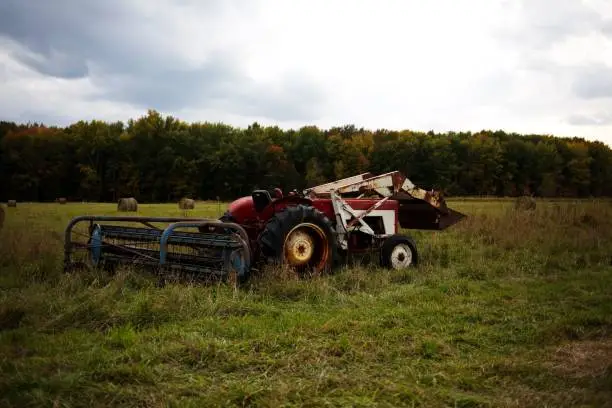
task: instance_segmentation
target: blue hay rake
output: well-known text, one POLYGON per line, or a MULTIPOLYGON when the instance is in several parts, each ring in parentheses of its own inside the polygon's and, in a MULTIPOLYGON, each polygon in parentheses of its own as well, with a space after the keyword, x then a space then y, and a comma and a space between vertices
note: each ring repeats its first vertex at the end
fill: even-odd
POLYGON ((145 267, 163 273, 168 272, 210 277, 226 278, 234 276, 241 282, 248 277, 251 266, 251 254, 248 235, 241 225, 208 219, 120 216, 79 216, 71 220, 65 230, 64 269, 68 271, 81 267, 95 267, 114 268, 121 265, 145 267), (87 233, 77 233, 74 228, 80 223, 89 223, 87 233), (79 260, 77 254, 86 255, 79 260), (164 223, 161 228, 154 223, 164 223), (135 226, 125 224, 141 224, 135 226))

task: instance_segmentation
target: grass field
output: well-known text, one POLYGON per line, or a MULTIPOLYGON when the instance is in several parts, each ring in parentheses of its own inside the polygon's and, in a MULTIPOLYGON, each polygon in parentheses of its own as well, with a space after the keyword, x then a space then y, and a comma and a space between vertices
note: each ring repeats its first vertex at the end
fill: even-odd
MULTIPOLYGON (((177 284, 158 287, 154 278, 127 269, 114 276, 79 273, 65 276, 61 270, 63 229, 71 217, 83 214, 117 214, 113 204, 19 204, 17 208, 6 208, 7 216, 0 240, 0 405, 17 407, 40 406, 408 406, 493 407, 612 406, 612 204, 608 201, 539 201, 535 212, 513 211, 512 201, 471 199, 451 202, 452 207, 470 216, 446 232, 414 232, 420 251, 421 265, 406 272, 391 272, 368 266, 345 268, 332 275, 299 281, 286 276, 256 276, 239 292, 225 285, 204 286, 177 284)), ((176 205, 139 205, 139 214, 177 216, 183 215, 176 205)), ((198 203, 193 216, 219 216, 217 205, 198 203)))

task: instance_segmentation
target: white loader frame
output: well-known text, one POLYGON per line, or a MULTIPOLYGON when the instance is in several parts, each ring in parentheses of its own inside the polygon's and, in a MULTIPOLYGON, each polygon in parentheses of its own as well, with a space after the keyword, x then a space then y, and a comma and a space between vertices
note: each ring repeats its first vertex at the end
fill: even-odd
POLYGON ((396 210, 377 210, 381 205, 397 194, 405 195, 426 201, 431 205, 440 208, 441 204, 436 194, 416 187, 410 180, 397 171, 374 176, 370 173, 365 173, 347 178, 309 188, 303 191, 304 196, 312 198, 327 196, 331 199, 336 220, 336 230, 338 243, 342 249, 347 250, 348 246, 347 234, 356 230, 379 239, 387 238, 398 233, 398 226, 396 222, 396 210), (356 198, 362 198, 367 194, 376 193, 380 198, 376 203, 366 210, 355 210, 342 198, 342 194, 351 194, 360 193, 356 198), (367 215, 382 216, 385 232, 377 235, 372 228, 364 219, 367 215))

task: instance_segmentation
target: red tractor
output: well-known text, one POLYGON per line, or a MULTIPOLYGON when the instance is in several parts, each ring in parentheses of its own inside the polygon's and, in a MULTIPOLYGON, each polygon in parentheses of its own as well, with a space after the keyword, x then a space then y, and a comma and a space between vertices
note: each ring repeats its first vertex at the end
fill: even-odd
POLYGON ((284 196, 280 189, 254 191, 251 195, 234 200, 220 220, 185 218, 84 216, 73 219, 66 229, 65 252, 65 267, 72 268, 76 263, 73 258, 76 249, 85 249, 90 265, 138 264, 157 268, 225 277, 234 275, 240 280, 247 279, 253 266, 264 263, 281 263, 301 272, 311 271, 321 272, 347 260, 349 256, 375 253, 382 266, 395 269, 410 267, 418 262, 416 242, 409 236, 400 234, 400 229, 443 230, 458 222, 464 215, 447 207, 443 198, 435 192, 422 190, 397 171, 376 176, 367 173, 309 188, 300 193, 294 191, 284 196), (78 242, 72 238, 75 225, 83 221, 90 221, 86 242, 78 242), (112 221, 141 223, 144 227, 105 224, 112 221), (166 223, 165 228, 155 227, 152 223, 166 223))

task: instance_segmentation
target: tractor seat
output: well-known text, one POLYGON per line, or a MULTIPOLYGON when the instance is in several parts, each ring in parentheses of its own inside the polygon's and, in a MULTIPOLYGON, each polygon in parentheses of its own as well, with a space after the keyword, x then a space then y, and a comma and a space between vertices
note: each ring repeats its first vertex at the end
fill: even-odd
POLYGON ((256 212, 261 212, 266 206, 270 204, 272 200, 270 192, 266 190, 254 190, 252 194, 253 201, 256 212))

